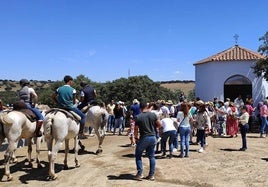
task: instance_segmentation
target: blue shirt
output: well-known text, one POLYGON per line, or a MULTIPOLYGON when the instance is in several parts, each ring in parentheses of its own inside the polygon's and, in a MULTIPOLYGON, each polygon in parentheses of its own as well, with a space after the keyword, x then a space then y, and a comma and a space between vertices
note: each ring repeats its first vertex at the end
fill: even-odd
POLYGON ((140 105, 138 103, 134 103, 136 104, 131 105, 130 110, 133 111, 133 115, 134 119, 138 114, 142 113, 140 111, 140 105))

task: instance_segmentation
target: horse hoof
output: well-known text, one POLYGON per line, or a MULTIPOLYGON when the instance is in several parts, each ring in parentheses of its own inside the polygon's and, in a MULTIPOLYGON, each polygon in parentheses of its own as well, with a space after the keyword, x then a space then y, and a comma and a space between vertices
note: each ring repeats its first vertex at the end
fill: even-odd
POLYGON ((16 164, 18 161, 16 158, 15 159, 11 159, 9 163, 12 164, 16 164))
POLYGON ((68 165, 64 165, 64 170, 68 170, 69 169, 68 165))
POLYGON ((76 164, 76 166, 74 167, 79 168, 80 166, 80 164, 76 164))
POLYGON ((85 146, 83 145, 81 146, 80 146, 82 151, 86 150, 85 149, 85 146))
POLYGON ((40 169, 44 167, 40 164, 37 164, 37 168, 40 169))
POLYGON ((7 181, 12 181, 13 179, 13 177, 12 176, 8 176, 7 179, 7 181))
POLYGON ((56 180, 57 179, 57 175, 53 175, 55 176, 47 176, 46 179, 47 181, 56 180))
POLYGON ((33 164, 31 163, 29 163, 28 166, 29 168, 33 168, 33 164))
POLYGON ((102 153, 104 151, 102 149, 98 149, 96 152, 97 155, 102 153))

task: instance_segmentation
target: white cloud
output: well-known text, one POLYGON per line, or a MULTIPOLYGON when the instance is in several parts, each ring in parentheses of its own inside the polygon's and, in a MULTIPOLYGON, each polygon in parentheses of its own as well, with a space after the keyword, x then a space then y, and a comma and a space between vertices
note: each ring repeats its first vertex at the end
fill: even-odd
POLYGON ((89 55, 90 57, 94 56, 97 52, 95 49, 91 49, 93 50, 89 50, 89 55))
POLYGON ((174 72, 173 73, 173 74, 178 75, 182 75, 184 73, 182 71, 178 70, 174 72))

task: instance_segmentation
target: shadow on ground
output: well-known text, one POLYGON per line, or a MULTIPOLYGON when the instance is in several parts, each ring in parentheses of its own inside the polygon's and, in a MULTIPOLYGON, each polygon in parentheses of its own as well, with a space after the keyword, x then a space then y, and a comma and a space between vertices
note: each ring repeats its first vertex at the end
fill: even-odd
POLYGON ((228 152, 232 152, 239 151, 239 149, 227 148, 223 149, 220 149, 220 150, 228 152))
POLYGON ((107 176, 108 180, 134 180, 135 175, 131 174, 121 174, 117 176, 115 175, 109 175, 107 176))

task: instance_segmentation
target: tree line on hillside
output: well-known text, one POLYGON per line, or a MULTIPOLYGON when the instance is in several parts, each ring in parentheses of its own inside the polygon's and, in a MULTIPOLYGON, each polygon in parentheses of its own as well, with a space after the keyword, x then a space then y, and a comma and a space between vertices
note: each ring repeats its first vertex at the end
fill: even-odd
POLYGON ((160 81, 161 84, 174 83, 185 83, 183 84, 191 83, 195 83, 195 81, 191 80, 173 80, 169 81, 160 81))
MULTIPOLYGON (((161 83, 152 81, 148 76, 134 76, 127 78, 123 78, 117 79, 113 81, 109 81, 105 83, 100 83, 92 81, 84 75, 78 75, 74 80, 73 86, 78 92, 81 90, 80 81, 86 81, 89 85, 93 85, 97 92, 97 98, 96 98, 99 103, 102 102, 109 103, 112 99, 116 101, 124 101, 127 105, 131 104, 133 99, 138 99, 138 100, 147 102, 161 100, 171 100, 176 103, 178 100, 179 96, 182 91, 178 89, 179 90, 170 90, 161 86, 161 83)), ((41 86, 36 86, 36 84, 31 84, 34 88, 38 95, 38 99, 40 103, 48 105, 52 107, 57 107, 55 103, 52 101, 51 96, 59 86, 65 85, 63 81, 56 81, 54 82, 50 82, 45 88, 41 86)), ((5 91, 0 93, 0 98, 3 100, 4 104, 13 103, 18 100, 18 96, 17 91, 5 91)), ((194 99, 194 91, 191 91, 187 98, 194 99)))

